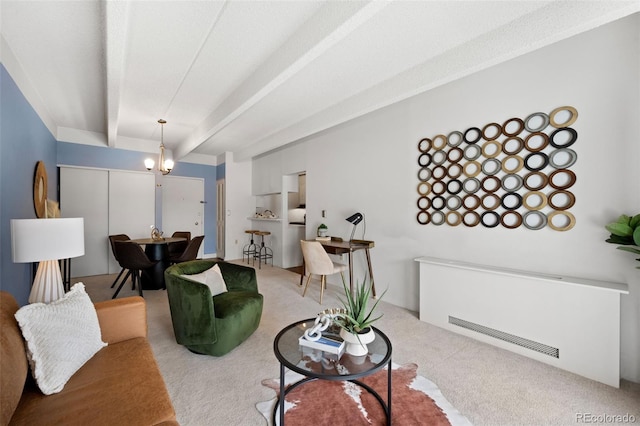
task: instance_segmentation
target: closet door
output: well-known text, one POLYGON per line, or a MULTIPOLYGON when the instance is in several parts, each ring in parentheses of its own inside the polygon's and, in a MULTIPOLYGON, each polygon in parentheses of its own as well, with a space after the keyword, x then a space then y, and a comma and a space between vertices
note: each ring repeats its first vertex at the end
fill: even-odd
POLYGON ((60 167, 60 205, 62 217, 84 217, 85 255, 71 260, 71 277, 81 277, 108 273, 108 261, 110 254, 110 249, 107 238, 109 226, 108 209, 108 170, 103 170, 66 167, 60 167))
MULTIPOLYGON (((151 234, 151 227, 155 225, 155 175, 150 173, 112 170, 109 173, 109 206, 108 210, 109 220, 108 235, 117 234, 127 234, 131 239, 142 238, 149 238, 151 234)), ((111 256, 109 273, 118 273, 121 268, 111 256)))

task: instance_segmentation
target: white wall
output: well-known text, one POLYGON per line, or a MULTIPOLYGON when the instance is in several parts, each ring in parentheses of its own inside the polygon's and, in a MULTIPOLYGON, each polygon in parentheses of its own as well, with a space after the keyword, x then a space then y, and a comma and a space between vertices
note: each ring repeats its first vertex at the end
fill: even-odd
MULTIPOLYGON (((488 69, 313 136, 306 141, 307 199, 307 237, 311 237, 318 224, 327 223, 331 234, 348 238, 352 227, 344 218, 356 211, 366 214, 367 238, 375 241, 376 246, 371 252, 376 283, 379 291, 389 286, 385 301, 418 311, 419 294, 418 268, 413 259, 419 256, 430 256, 525 270, 629 283, 630 294, 622 297, 622 377, 640 382, 640 274, 633 257, 604 242, 608 235, 603 226, 621 213, 640 213, 639 165, 640 155, 640 135, 639 36, 640 20, 637 14, 488 69), (577 202, 571 210, 578 222, 570 231, 516 229, 419 225, 416 220, 418 140, 492 122, 503 122, 512 117, 524 117, 536 111, 548 112, 562 105, 575 106, 580 116, 573 126, 579 133, 578 141, 573 147, 578 154, 578 161, 572 168, 578 177, 573 189, 577 202), (328 216, 321 218, 321 210, 326 210, 328 216)), ((364 259, 358 255, 355 273, 360 280, 364 276, 364 259)), ((361 223, 355 237, 361 237, 361 223)))
POLYGON ((251 192, 252 172, 251 162, 247 161, 243 162, 234 162, 232 153, 224 153, 225 173, 226 210, 225 225, 225 260, 242 259, 242 248, 248 239, 248 235, 243 232, 250 227, 247 220, 248 212, 255 212, 255 205, 254 198, 250 196, 251 192))

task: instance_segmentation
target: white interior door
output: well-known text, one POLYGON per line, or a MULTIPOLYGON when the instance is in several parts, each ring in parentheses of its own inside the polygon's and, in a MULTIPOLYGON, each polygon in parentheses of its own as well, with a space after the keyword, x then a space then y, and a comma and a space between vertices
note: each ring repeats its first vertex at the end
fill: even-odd
POLYGON ((107 238, 109 230, 108 204, 108 178, 109 172, 105 170, 89 169, 66 167, 60 167, 60 204, 62 217, 84 217, 85 245, 85 255, 71 260, 71 273, 73 277, 79 277, 104 274, 108 273, 110 250, 107 238))
POLYGON ((226 211, 225 202, 225 180, 221 179, 216 182, 217 194, 217 202, 216 206, 217 210, 217 218, 216 227, 217 233, 216 256, 223 259, 225 258, 225 209, 226 211))
MULTIPOLYGON (((204 212, 204 180, 199 178, 191 178, 172 176, 164 176, 162 182, 162 230, 165 236, 169 236, 176 231, 190 231, 192 238, 204 234, 203 230, 204 212)), ((204 252, 204 244, 202 244, 199 250, 198 257, 202 257, 204 252)))
MULTIPOLYGON (((148 238, 151 234, 151 227, 155 225, 155 175, 150 173, 112 170, 109 173, 109 231, 104 237, 105 245, 110 249, 108 241, 108 235, 117 234, 126 234, 131 238, 148 238)), ((109 273, 118 273, 121 268, 112 256, 109 256, 110 260, 109 267, 109 273)))

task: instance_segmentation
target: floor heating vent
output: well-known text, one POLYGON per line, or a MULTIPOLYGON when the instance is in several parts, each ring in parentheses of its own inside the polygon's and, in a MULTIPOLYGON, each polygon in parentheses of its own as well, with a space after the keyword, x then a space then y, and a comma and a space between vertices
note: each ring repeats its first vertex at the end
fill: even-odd
POLYGON ((467 329, 492 337, 535 351, 548 355, 555 358, 559 358, 559 349, 521 337, 468 321, 454 317, 449 316, 449 323, 467 329))

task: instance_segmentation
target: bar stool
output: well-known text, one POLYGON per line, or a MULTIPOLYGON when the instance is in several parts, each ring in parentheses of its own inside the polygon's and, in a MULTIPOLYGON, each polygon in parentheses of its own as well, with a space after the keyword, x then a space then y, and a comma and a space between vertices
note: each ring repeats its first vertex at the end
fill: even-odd
POLYGON ((273 253, 272 249, 266 246, 264 242, 264 236, 272 234, 268 231, 258 231, 254 234, 261 237, 261 242, 259 250, 256 253, 254 257, 254 264, 257 257, 259 261, 259 269, 261 269, 261 264, 264 259, 265 264, 267 264, 268 259, 271 259, 273 267, 273 253))
POLYGON ((258 246, 254 243, 254 235, 260 231, 257 230, 245 230, 245 233, 250 234, 250 242, 243 247, 243 262, 246 255, 247 259, 247 264, 248 264, 251 257, 255 258, 258 246))

